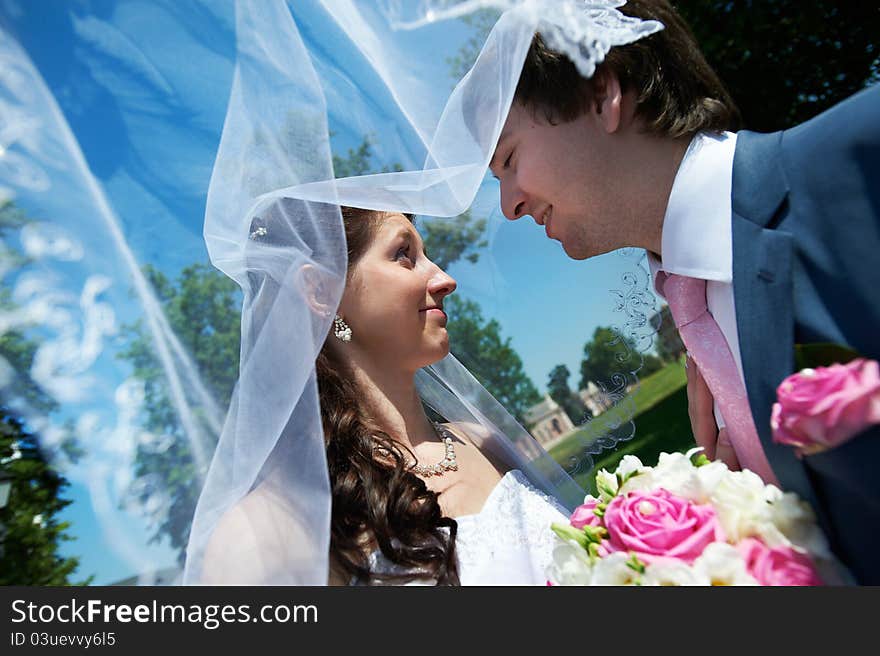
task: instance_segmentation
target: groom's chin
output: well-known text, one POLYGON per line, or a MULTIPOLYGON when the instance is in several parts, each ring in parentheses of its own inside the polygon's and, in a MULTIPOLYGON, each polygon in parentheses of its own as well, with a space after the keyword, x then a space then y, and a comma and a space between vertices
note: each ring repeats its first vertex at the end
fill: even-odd
POLYGON ((579 260, 584 260, 594 255, 586 248, 579 244, 575 245, 568 245, 564 242, 560 240, 560 244, 566 255, 571 259, 581 261, 579 260))
POLYGON ((566 241, 559 240, 562 247, 567 256, 571 259, 579 261, 585 260, 611 252, 620 247, 606 242, 599 245, 589 240, 573 238, 569 237, 566 241))

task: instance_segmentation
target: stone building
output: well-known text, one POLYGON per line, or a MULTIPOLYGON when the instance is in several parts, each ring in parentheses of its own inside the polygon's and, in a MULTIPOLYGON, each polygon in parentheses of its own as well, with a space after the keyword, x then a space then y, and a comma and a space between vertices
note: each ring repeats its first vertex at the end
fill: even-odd
POLYGON ((579 390, 578 394, 586 407, 589 409, 593 417, 600 415, 613 405, 613 401, 608 393, 601 390, 594 382, 590 381, 586 389, 579 390))
POLYGON ((545 444, 554 441, 572 432, 575 428, 573 422, 562 408, 546 393, 544 399, 527 410, 524 418, 528 429, 540 444, 545 444))

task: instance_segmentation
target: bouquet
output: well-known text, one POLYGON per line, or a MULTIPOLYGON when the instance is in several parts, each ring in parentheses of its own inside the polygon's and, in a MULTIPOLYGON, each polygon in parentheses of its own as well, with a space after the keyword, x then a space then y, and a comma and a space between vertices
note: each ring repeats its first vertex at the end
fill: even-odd
POLYGON ((711 462, 696 448, 686 453, 662 453, 655 468, 646 466, 635 456, 625 455, 614 473, 601 469, 596 478, 599 498, 589 495, 573 513, 568 525, 552 524, 557 541, 547 573, 549 585, 822 585, 821 571, 832 571, 831 553, 810 506, 795 495, 766 484, 753 471, 730 471, 722 462, 711 462))

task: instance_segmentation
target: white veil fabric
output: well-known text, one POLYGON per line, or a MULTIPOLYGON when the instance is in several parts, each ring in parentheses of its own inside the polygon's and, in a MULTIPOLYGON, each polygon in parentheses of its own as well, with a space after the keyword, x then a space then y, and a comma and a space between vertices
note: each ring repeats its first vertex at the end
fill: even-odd
MULTIPOLYGON (((71 506, 50 521, 70 521, 72 541, 62 544, 61 555, 80 558, 79 581, 95 573, 94 583, 180 583, 326 584, 330 493, 314 366, 345 284, 346 252, 340 205, 417 214, 417 227, 464 226, 473 247, 454 241, 453 272, 474 333, 445 359, 419 372, 416 385, 425 404, 569 508, 581 502, 596 456, 609 454, 635 435, 631 392, 655 331, 647 319, 657 308, 641 252, 627 251, 575 264, 521 221, 510 225, 498 212, 498 188, 486 173, 535 30, 589 76, 610 48, 648 36, 663 26, 626 18, 618 0, 229 0, 81 2, 56 4, 51 12, 23 0, 0 0, 0 365, 0 408, 38 442, 42 457, 69 480, 71 506), (555 362, 573 363, 595 325, 612 325, 619 335, 614 372, 601 382, 602 421, 575 418, 566 450, 549 454, 525 419, 541 395, 519 393, 529 378, 540 385, 555 362), (543 293, 521 264, 527 257, 570 297, 543 293), (525 356, 512 387, 502 389, 508 370, 491 359, 519 349, 525 356), (497 363, 495 387, 485 381, 497 363)), ((15 470, 21 457, 16 441, 0 455, 0 469, 15 470)), ((6 508, 18 513, 15 488, 6 508)))
MULTIPOLYGON (((307 47, 300 34, 311 26, 296 24, 304 2, 287 7, 283 2, 240 3, 237 7, 237 66, 225 125, 208 196, 204 235, 213 264, 239 283, 243 291, 241 370, 236 392, 199 502, 190 537, 185 583, 323 584, 327 581, 331 503, 314 366, 344 288, 346 252, 339 207, 346 206, 448 218, 468 211, 482 183, 515 90, 523 60, 536 30, 543 30, 553 44, 564 48, 587 76, 611 46, 624 44, 660 29, 660 25, 625 18, 614 9, 622 3, 515 2, 497 21, 469 72, 455 87, 438 118, 423 103, 417 71, 406 70, 406 61, 395 57, 396 26, 418 29, 419 20, 403 24, 398 5, 366 9, 353 3, 324 1, 323 8, 378 75, 415 139, 410 152, 424 161, 420 168, 335 179, 319 50, 307 47), (308 300, 318 288, 319 302, 308 300)), ((572 508, 585 492, 452 355, 420 372, 417 386, 424 402, 443 418, 462 427, 483 447, 527 474, 534 484, 572 508)))

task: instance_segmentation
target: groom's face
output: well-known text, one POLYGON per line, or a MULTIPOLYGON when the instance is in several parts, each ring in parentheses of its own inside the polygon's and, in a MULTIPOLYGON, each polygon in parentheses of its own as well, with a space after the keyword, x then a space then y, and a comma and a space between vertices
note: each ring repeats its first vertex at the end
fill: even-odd
POLYGON ((593 110, 570 122, 552 124, 540 114, 536 115, 519 103, 513 103, 489 168, 500 183, 501 205, 504 216, 513 221, 530 214, 538 225, 544 226, 547 237, 559 241, 568 255, 575 259, 583 259, 619 248, 615 240, 615 213, 618 207, 612 192, 621 185, 613 183, 606 136, 593 110))

